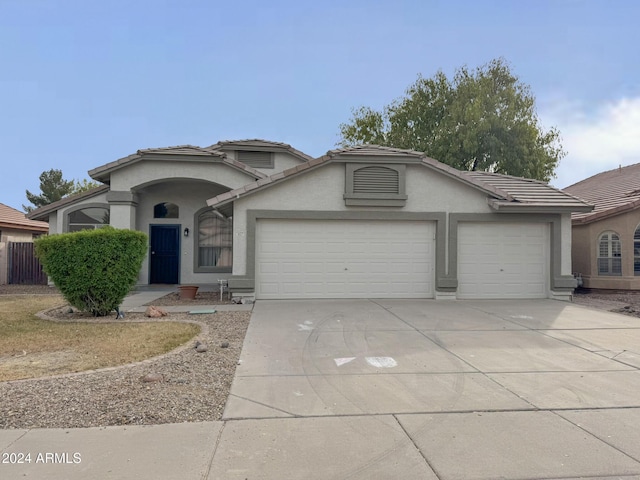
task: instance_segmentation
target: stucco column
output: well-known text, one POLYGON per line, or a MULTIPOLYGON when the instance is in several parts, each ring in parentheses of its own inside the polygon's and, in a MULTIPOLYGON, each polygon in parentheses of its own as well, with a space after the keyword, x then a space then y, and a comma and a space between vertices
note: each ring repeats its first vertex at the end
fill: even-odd
POLYGON ((136 211, 138 203, 138 199, 137 195, 129 191, 110 191, 106 197, 110 207, 110 225, 115 228, 135 230, 136 226, 136 211))

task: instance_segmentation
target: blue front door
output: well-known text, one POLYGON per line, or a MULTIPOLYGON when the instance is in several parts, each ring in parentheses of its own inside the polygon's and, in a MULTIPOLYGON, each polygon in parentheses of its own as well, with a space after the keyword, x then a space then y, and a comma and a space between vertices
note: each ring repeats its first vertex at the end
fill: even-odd
POLYGON ((179 262, 180 240, 180 225, 151 225, 150 230, 150 284, 179 284, 179 262))

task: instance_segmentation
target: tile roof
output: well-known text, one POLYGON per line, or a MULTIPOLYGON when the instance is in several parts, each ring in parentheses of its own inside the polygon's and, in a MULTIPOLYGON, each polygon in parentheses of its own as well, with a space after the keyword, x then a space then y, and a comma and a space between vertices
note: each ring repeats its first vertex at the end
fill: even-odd
POLYGON ((48 219, 49 214, 63 206, 85 199, 89 198, 110 190, 108 185, 100 185, 84 192, 74 195, 67 196, 56 202, 36 209, 27 215, 27 218, 32 219, 48 219))
POLYGON ((230 140, 220 141, 206 148, 207 150, 214 151, 218 151, 226 149, 241 149, 239 150, 256 148, 261 149, 276 149, 289 152, 289 153, 303 161, 309 161, 314 158, 301 151, 294 148, 290 145, 282 142, 276 142, 260 139, 245 139, 243 140, 230 140))
POLYGON ((6 205, 0 203, 0 228, 10 228, 19 229, 37 232, 48 232, 48 223, 45 222, 32 220, 26 217, 24 213, 6 205))
POLYGON ((396 158, 400 161, 412 159, 413 163, 417 163, 459 180, 492 196, 492 208, 504 211, 511 208, 545 211, 590 211, 592 207, 578 198, 572 196, 539 181, 484 172, 463 172, 430 158, 419 152, 372 145, 364 145, 329 151, 323 156, 258 181, 207 200, 208 205, 214 207, 229 203, 242 196, 253 193, 296 176, 302 173, 322 166, 342 157, 383 157, 396 158))
MULTIPOLYGON (((507 199, 510 205, 535 206, 544 206, 558 208, 567 208, 572 210, 591 211, 591 207, 585 204, 586 202, 564 191, 555 188, 543 182, 537 180, 494 173, 474 171, 462 172, 463 176, 471 177, 486 185, 490 185, 499 191, 504 192, 508 195, 507 199)), ((494 208, 500 208, 504 202, 494 202, 494 208)))
POLYGON ((594 210, 588 213, 580 212, 572 214, 573 223, 588 223, 625 212, 640 207, 640 163, 603 172, 588 178, 568 187, 563 190, 594 205, 594 210))
POLYGON ((109 174, 113 171, 141 160, 146 156, 163 155, 174 155, 183 157, 188 156, 206 158, 229 165, 233 168, 239 170, 256 179, 266 177, 267 175, 241 162, 227 158, 226 153, 191 145, 174 146, 157 148, 140 149, 134 154, 122 158, 93 169, 88 172, 93 179, 104 182, 109 182, 109 174))
POLYGON ((359 155, 366 156, 382 156, 422 158, 426 156, 424 153, 416 151, 375 145, 368 145, 360 145, 338 149, 331 150, 326 153, 330 156, 343 155, 357 156, 359 155))

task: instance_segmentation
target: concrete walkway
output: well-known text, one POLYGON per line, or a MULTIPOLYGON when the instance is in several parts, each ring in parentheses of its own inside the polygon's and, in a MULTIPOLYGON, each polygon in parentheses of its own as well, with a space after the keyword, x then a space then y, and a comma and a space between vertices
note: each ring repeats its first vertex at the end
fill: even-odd
POLYGON ((76 479, 93 478, 212 479, 532 479, 545 478, 640 479, 640 319, 548 300, 463 302, 346 300, 342 301, 257 302, 222 422, 134 427, 0 431, 0 463, 0 478, 76 479), (30 454, 30 463, 19 463, 19 454, 30 454))
MULTIPOLYGON (((133 312, 140 313, 146 310, 146 305, 177 290, 176 287, 148 289, 133 292, 125 298, 120 308, 124 313, 133 312)), ((253 308, 253 304, 239 304, 201 305, 184 303, 184 305, 166 306, 161 307, 168 312, 187 312, 195 310, 209 310, 214 309, 220 311, 251 311, 253 308)))

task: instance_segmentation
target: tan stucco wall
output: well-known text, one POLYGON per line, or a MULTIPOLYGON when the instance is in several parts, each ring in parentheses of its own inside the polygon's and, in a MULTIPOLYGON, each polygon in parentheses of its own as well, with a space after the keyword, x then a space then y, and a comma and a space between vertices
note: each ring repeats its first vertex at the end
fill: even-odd
POLYGON ((33 240, 34 232, 36 235, 40 232, 35 232, 3 227, 0 231, 0 241, 5 242, 29 242, 33 240))
POLYGON ((582 274, 584 286, 588 288, 621 289, 640 289, 640 276, 634 276, 634 263, 633 238, 635 230, 640 224, 640 210, 636 210, 585 225, 573 225, 573 246, 572 255, 574 272, 582 274), (622 276, 608 276, 598 275, 597 268, 598 239, 601 234, 608 231, 616 232, 620 237, 622 253, 622 276))
POLYGON ((406 173, 406 190, 408 195, 407 204, 403 208, 389 207, 358 207, 346 206, 343 196, 345 191, 345 164, 331 164, 236 201, 234 205, 234 275, 246 275, 246 248, 247 210, 303 210, 326 211, 387 211, 416 212, 491 213, 485 194, 437 172, 432 171, 418 165, 408 165, 406 173))

